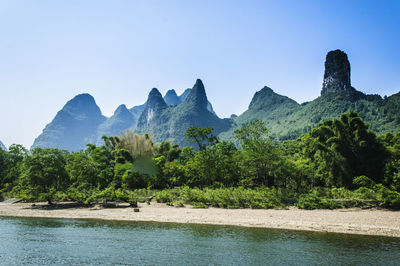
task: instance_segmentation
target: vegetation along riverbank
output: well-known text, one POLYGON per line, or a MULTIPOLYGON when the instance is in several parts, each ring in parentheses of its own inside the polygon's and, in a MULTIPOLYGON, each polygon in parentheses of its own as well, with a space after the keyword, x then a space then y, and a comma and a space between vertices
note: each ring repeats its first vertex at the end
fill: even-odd
MULTIPOLYGON (((296 139, 279 142, 270 137, 264 123, 257 120, 244 125, 234 133, 235 138, 232 142, 220 140, 212 134, 212 128, 189 128, 185 135, 190 146, 182 148, 166 141, 155 145, 149 135, 139 135, 131 131, 122 132, 121 136, 103 137, 105 145, 99 146, 88 144, 85 150, 73 153, 51 148, 35 148, 29 151, 19 145, 13 145, 6 151, 0 150, 0 185, 2 198, 19 198, 27 202, 47 201, 49 205, 61 201, 69 201, 91 208, 96 204, 105 204, 109 202, 124 202, 132 206, 149 202, 152 210, 155 202, 177 207, 189 205, 199 209, 210 208, 199 212, 206 216, 213 212, 231 214, 223 209, 218 211, 213 208, 234 209, 308 209, 339 209, 335 213, 340 213, 347 208, 380 208, 395 210, 400 209, 400 133, 376 136, 356 113, 346 113, 337 119, 325 121, 296 139)), ((385 219, 384 213, 398 215, 397 211, 358 211, 358 213, 370 213, 378 220, 385 219)), ((19 215, 3 206, 2 215, 19 215)), ((303 218, 312 213, 296 210, 303 218)), ((232 216, 249 210, 237 210, 232 216)), ((197 218, 193 218, 193 222, 202 222, 197 218)), ((258 223, 243 223, 249 226, 258 223)), ((220 223, 212 220, 206 223, 220 223)), ((170 208, 170 212, 175 212, 175 208, 170 208)), ((26 216, 36 216, 32 213, 26 216)))

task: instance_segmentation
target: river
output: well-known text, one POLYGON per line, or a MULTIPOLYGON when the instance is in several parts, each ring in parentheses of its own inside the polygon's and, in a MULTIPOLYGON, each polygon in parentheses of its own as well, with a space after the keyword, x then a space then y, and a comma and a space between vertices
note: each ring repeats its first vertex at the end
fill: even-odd
POLYGON ((14 218, 0 217, 0 265, 86 265, 118 264, 161 265, 314 265, 348 264, 353 265, 400 265, 400 239, 396 238, 296 231, 248 228, 228 226, 194 225, 143 222, 118 222, 93 220, 14 218))

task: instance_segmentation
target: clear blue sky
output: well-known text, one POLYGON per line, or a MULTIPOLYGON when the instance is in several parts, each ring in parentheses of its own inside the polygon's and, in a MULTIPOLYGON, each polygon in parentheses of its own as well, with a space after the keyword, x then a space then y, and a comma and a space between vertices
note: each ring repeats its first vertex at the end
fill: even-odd
POLYGON ((130 107, 144 103, 151 88, 156 87, 163 93, 173 88, 179 93, 194 84, 196 78, 201 78, 205 85, 208 96, 219 116, 225 117, 245 111, 254 93, 266 85, 278 93, 289 96, 299 102, 309 101, 319 96, 322 82, 325 55, 331 49, 341 49, 348 53, 352 68, 352 85, 365 93, 389 95, 400 91, 400 1, 281 1, 189 0, 171 1, 167 0, 119 1, 57 0, 39 1, 0 0, 0 139, 8 146, 14 143, 20 143, 28 147, 66 102, 78 93, 88 92, 94 96, 104 115, 110 116, 120 103, 130 107))

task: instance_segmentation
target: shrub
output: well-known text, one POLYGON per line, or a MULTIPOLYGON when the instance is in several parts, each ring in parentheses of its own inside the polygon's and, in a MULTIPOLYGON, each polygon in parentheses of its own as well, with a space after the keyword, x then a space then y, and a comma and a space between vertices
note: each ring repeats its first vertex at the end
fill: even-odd
POLYGON ((166 189, 168 190, 163 190, 156 193, 155 198, 158 203, 163 203, 172 202, 180 199, 180 190, 178 189, 166 189))
POLYGON ((353 185, 357 187, 357 188, 364 187, 369 188, 373 188, 376 184, 373 180, 368 177, 363 175, 364 176, 359 176, 354 178, 353 181, 353 185))
POLYGON ((205 204, 201 202, 192 202, 191 204, 193 208, 206 208, 209 207, 205 204))
POLYGON ((329 199, 323 199, 317 196, 316 193, 311 193, 309 194, 304 194, 300 196, 299 201, 295 204, 298 208, 303 209, 311 210, 314 209, 333 209, 341 207, 339 203, 333 200, 329 199))
POLYGON ((184 204, 182 200, 180 200, 172 202, 172 205, 175 207, 184 207, 184 204))
POLYGON ((385 207, 391 208, 398 209, 400 208, 400 193, 391 190, 381 185, 380 184, 378 192, 379 194, 379 202, 380 206, 385 207))

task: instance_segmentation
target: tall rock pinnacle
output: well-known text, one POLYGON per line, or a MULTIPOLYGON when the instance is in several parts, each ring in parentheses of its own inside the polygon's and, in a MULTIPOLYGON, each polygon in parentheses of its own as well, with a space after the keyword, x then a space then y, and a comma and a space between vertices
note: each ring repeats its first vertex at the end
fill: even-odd
POLYGON ((150 91, 146 105, 146 106, 139 118, 138 123, 140 126, 145 124, 149 124, 152 119, 153 119, 154 115, 157 115, 160 111, 164 109, 168 106, 165 102, 160 92, 155 88, 154 88, 150 91))
POLYGON ((322 95, 328 92, 332 92, 345 91, 352 90, 350 76, 350 64, 346 53, 340 50, 335 50, 329 52, 326 57, 325 66, 325 70, 322 91, 321 93, 322 95))
POLYGON ((186 99, 184 100, 183 104, 191 107, 197 109, 207 109, 208 102, 204 86, 201 80, 197 78, 197 80, 186 99))

